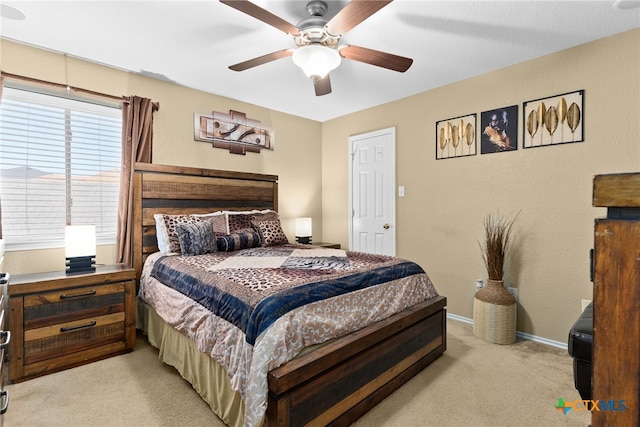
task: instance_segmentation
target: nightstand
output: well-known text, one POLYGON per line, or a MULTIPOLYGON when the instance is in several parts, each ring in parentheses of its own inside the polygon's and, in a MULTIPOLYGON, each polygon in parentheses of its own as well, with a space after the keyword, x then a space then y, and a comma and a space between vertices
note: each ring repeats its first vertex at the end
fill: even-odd
POLYGON ((312 242, 312 245, 328 248, 340 249, 341 247, 341 245, 337 243, 319 242, 312 242))
POLYGON ((65 271, 12 276, 8 289, 9 303, 9 327, 12 339, 9 344, 9 379, 16 382, 88 363, 132 350, 135 344, 135 270, 119 265, 97 267, 95 272, 83 274, 66 275, 65 271))

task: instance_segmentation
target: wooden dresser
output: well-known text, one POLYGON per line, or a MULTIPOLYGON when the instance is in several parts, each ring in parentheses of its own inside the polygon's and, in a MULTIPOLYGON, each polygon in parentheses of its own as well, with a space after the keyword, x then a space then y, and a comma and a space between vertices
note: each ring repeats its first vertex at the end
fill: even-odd
POLYGON ((105 358, 131 350, 135 344, 135 270, 118 265, 98 267, 93 273, 66 275, 64 271, 57 272, 12 276, 8 289, 9 303, 9 327, 12 338, 9 345, 9 380, 20 381, 105 358))
POLYGON ((594 247, 594 316, 593 381, 592 395, 594 400, 599 400, 599 410, 592 410, 592 423, 593 427, 616 426, 640 426, 640 173, 600 175, 594 178, 593 191, 593 206, 607 207, 607 217, 595 220, 594 247))

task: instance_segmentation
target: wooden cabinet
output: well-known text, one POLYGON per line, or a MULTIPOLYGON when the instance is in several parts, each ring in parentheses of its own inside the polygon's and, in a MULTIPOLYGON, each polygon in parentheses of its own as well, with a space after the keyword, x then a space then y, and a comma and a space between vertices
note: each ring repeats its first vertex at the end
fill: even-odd
POLYGON ((599 402, 599 410, 592 410, 592 423, 593 427, 610 426, 640 426, 640 174, 597 175, 594 180, 593 206, 607 207, 607 218, 595 220, 594 247, 594 317, 593 378, 592 399, 599 402))
POLYGON ((8 289, 9 301, 9 327, 12 337, 9 347, 9 380, 19 381, 87 363, 132 350, 135 343, 135 271, 121 266, 104 266, 97 268, 95 273, 68 275, 63 272, 58 272, 13 276, 8 289))

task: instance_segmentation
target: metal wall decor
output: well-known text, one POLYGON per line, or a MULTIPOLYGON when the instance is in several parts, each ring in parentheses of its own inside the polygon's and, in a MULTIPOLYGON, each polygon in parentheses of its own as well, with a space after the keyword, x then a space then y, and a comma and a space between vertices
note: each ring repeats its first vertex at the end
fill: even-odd
POLYGON ((524 148, 530 148, 583 141, 584 105, 584 90, 577 91, 526 102, 523 105, 523 118, 524 122, 523 133, 524 148))
POLYGON ((513 151, 517 150, 518 146, 518 131, 518 106, 515 105, 487 111, 481 113, 481 153, 483 154, 513 151))
POLYGON ((245 113, 231 110, 227 113, 213 111, 211 115, 205 115, 197 113, 194 114, 194 139, 197 141, 210 142, 214 148, 220 148, 227 149, 234 154, 246 154, 246 152, 260 152, 261 149, 270 149, 272 145, 271 134, 269 130, 262 127, 260 122, 256 120, 247 118, 245 113))
POLYGON ((468 115, 440 121, 436 122, 436 159, 442 159, 477 155, 476 142, 476 128, 477 114, 468 115))

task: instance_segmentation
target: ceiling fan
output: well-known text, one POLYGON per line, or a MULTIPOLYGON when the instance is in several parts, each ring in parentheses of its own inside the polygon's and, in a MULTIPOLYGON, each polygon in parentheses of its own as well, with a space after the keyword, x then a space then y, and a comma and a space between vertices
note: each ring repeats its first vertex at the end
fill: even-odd
POLYGON ((311 16, 294 25, 247 0, 219 0, 223 3, 293 36, 297 48, 280 50, 229 66, 232 71, 241 71, 279 59, 291 56, 295 64, 299 66, 313 82, 316 96, 331 94, 331 86, 329 72, 338 66, 342 58, 357 61, 400 72, 404 72, 412 65, 413 59, 354 45, 338 45, 342 36, 393 0, 353 0, 343 8, 330 20, 326 19, 327 4, 320 0, 311 0, 307 5, 307 11, 311 16))

